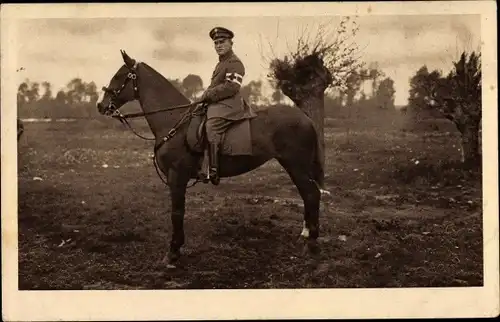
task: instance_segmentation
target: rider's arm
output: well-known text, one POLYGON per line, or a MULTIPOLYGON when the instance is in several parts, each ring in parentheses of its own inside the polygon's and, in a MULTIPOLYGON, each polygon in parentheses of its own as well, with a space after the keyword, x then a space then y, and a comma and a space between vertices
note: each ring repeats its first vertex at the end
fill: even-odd
POLYGON ((202 101, 209 102, 217 102, 235 95, 239 92, 245 74, 245 70, 243 64, 239 61, 229 61, 225 73, 225 81, 222 83, 211 88, 206 90, 202 97, 202 101))

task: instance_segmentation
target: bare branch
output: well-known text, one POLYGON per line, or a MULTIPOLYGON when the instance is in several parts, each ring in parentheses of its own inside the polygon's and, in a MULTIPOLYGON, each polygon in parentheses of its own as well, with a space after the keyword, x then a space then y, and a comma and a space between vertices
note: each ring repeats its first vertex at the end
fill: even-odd
POLYGON ((301 32, 297 37, 295 49, 291 48, 287 41, 287 52, 279 60, 270 46, 274 56, 271 63, 269 77, 282 91, 286 95, 295 102, 314 93, 322 93, 329 88, 338 87, 340 91, 345 91, 347 78, 363 66, 359 49, 354 39, 360 27, 349 17, 343 17, 336 29, 333 25, 332 20, 321 22, 313 34, 309 25, 303 26, 301 32))

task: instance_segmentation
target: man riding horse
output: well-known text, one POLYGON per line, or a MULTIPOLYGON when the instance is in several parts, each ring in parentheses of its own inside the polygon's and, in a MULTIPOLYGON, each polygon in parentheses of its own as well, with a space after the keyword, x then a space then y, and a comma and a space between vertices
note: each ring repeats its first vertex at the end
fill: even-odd
POLYGON ((220 181, 219 172, 218 156, 224 133, 234 122, 255 117, 255 113, 249 108, 241 96, 240 91, 245 71, 244 65, 232 50, 234 33, 226 28, 216 27, 209 32, 209 36, 214 41, 215 50, 219 57, 219 61, 216 66, 211 79, 211 83, 202 96, 200 101, 207 106, 207 119, 206 126, 208 145, 205 150, 205 155, 199 176, 206 182, 211 181, 213 185, 218 185, 220 181), (208 167, 208 173, 205 172, 208 167))

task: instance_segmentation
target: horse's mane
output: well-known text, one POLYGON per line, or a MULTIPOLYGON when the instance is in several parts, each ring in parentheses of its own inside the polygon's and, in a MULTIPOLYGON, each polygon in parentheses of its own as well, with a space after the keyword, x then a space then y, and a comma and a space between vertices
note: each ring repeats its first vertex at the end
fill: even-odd
POLYGON ((166 89, 165 94, 174 101, 179 104, 187 104, 191 102, 188 98, 181 93, 171 82, 160 73, 146 63, 142 62, 140 63, 151 73, 155 75, 158 79, 157 83, 155 83, 155 86, 161 86, 164 91, 163 87, 167 88, 166 89))

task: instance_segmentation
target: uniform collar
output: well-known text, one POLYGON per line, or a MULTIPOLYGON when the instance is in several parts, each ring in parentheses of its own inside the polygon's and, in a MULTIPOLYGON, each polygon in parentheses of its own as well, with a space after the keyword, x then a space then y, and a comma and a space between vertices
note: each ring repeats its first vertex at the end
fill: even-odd
POLYGON ((219 57, 219 61, 227 60, 230 57, 234 55, 234 54, 233 50, 230 50, 229 52, 224 55, 220 55, 219 57))

